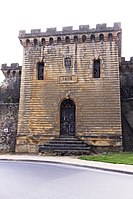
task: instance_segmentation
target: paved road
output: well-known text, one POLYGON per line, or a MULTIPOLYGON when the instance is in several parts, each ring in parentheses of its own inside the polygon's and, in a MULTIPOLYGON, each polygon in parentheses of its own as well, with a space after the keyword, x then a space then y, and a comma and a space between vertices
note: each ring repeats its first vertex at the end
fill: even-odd
POLYGON ((0 199, 133 199, 133 175, 120 174, 89 169, 63 165, 59 165, 47 163, 38 163, 18 162, 0 161, 0 199))

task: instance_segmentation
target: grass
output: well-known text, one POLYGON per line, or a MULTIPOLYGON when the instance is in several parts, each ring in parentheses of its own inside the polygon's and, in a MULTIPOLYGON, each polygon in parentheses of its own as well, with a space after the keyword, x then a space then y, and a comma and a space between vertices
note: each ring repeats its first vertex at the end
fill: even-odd
POLYGON ((93 161, 104 162, 109 163, 120 164, 124 164, 133 165, 133 153, 128 153, 122 152, 124 153, 120 152, 122 153, 110 153, 103 155, 104 154, 100 155, 86 156, 81 156, 80 159, 84 160, 93 161))

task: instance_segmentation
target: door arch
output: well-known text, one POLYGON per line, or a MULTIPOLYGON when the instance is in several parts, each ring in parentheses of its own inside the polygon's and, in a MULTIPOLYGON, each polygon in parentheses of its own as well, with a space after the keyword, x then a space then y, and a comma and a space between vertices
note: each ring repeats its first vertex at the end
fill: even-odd
POLYGON ((66 99, 64 100, 63 100, 60 106, 60 135, 63 136, 74 136, 75 134, 75 121, 76 107, 74 102, 70 99, 66 99))

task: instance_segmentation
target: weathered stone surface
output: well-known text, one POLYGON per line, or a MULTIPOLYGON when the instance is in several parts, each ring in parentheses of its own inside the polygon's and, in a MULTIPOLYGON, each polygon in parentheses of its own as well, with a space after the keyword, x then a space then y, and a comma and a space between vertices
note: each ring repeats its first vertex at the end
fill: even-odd
POLYGON ((15 151, 16 141, 17 130, 18 116, 18 104, 12 103, 0 103, 0 136, 0 152, 13 152, 15 151))
MULTIPOLYGON (((118 33, 121 33, 121 29, 118 27, 108 29, 104 23, 92 32, 95 34, 95 42, 90 41, 92 30, 86 29, 76 31, 66 28, 66 33, 61 32, 51 33, 50 38, 54 38, 52 44, 49 43, 49 35, 42 33, 42 35, 45 39, 46 43, 45 48, 39 46, 35 49, 33 39, 31 34, 29 48, 24 48, 24 52, 21 82, 21 92, 19 110, 18 127, 18 131, 16 151, 21 153, 22 147, 21 143, 25 142, 24 151, 37 151, 38 144, 46 140, 49 141, 54 137, 60 137, 60 106, 62 101, 66 99, 70 99, 74 102, 76 107, 75 122, 75 135, 86 142, 87 140, 86 136, 93 135, 88 139, 94 146, 103 147, 112 147, 122 146, 122 141, 120 137, 118 141, 115 137, 111 139, 99 137, 99 141, 93 140, 93 136, 103 135, 117 135, 121 136, 121 117, 120 96, 119 73, 119 64, 121 45, 120 36, 118 39, 118 33), (100 78, 94 78, 93 73, 93 66, 95 58, 96 59, 100 60, 100 78), (44 60, 44 76, 42 80, 38 80, 38 75, 37 64, 40 60, 44 60), (108 34, 112 32, 113 38, 112 42, 108 41, 108 34), (82 41, 82 36, 88 32, 85 44, 82 41), (100 34, 104 34, 104 41, 100 42, 100 34), (61 36, 61 41, 60 46, 57 42, 57 37, 61 36), (25 140, 22 138, 22 134, 26 135, 25 140), (77 77, 75 82, 72 77, 77 77)), ((25 36, 20 37, 23 43, 25 43, 28 35, 26 33, 25 36)), ((40 39, 40 32, 37 38, 39 44, 40 39)))
POLYGON ((0 92, 0 152, 4 152, 2 153, 9 152, 15 152, 16 140, 17 131, 18 117, 18 111, 19 103, 18 105, 20 94, 20 89, 21 69, 21 65, 20 67, 18 63, 12 63, 11 66, 7 66, 7 64, 2 64, 2 71, 5 76, 5 78, 3 82, 1 83, 0 92))
POLYGON ((106 24, 98 24, 95 29, 90 29, 89 26, 80 26, 78 30, 72 30, 72 27, 68 27, 62 31, 56 31, 56 29, 52 29, 44 33, 37 29, 28 34, 24 31, 21 31, 19 36, 25 52, 23 70, 21 79, 21 67, 18 63, 14 63, 9 66, 2 64, 2 68, 5 78, 1 86, 0 99, 0 152, 13 152, 17 143, 16 151, 23 153, 37 153, 39 144, 47 143, 60 136, 60 108, 61 102, 65 99, 69 99, 73 100, 76 106, 75 135, 101 152, 106 151, 115 151, 122 150, 122 137, 123 139, 123 147, 125 151, 133 151, 132 143, 133 141, 133 124, 132 120, 133 112, 133 103, 132 99, 133 95, 133 59, 131 56, 130 61, 126 61, 124 57, 121 57, 121 25, 115 22, 113 27, 107 27, 106 24), (100 59, 101 67, 100 79, 93 78, 93 59, 100 59), (44 80, 37 80, 37 62, 43 60, 45 65, 44 72, 44 80), (19 123, 18 120, 18 108, 20 81, 21 80, 21 93, 19 113, 19 123), (121 135, 121 119, 120 96, 120 90, 121 92, 122 118, 122 129, 123 133, 121 135), (70 44, 65 44, 65 37, 69 35, 70 39, 70 44), (34 34, 38 41, 38 46, 34 48, 34 34), (104 34, 104 41, 102 44, 99 39, 100 34, 104 34), (113 36, 113 41, 108 41, 108 35, 111 32, 113 36), (45 46, 41 47, 41 35, 45 40, 45 46), (54 43, 50 46, 49 42, 49 36, 53 38, 54 43), (95 41, 91 42, 91 36, 92 32, 95 36, 95 41), (82 41, 82 35, 86 35, 86 39, 84 43, 82 41), (71 63, 65 64, 64 58, 67 58, 71 63), (74 41, 75 33, 78 38, 77 42, 74 41), (58 35, 61 39, 59 45, 57 41, 58 35), (27 47, 26 40, 29 37, 29 42, 27 47), (120 78, 120 86, 119 83, 119 76, 120 78), (18 134, 17 131, 17 124, 18 126, 18 134), (17 141, 16 139, 17 132, 17 141))

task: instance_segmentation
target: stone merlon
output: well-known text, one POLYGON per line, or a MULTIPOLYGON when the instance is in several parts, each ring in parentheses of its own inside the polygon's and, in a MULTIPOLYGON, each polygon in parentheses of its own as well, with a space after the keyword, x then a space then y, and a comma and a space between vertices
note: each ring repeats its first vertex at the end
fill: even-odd
POLYGON ((18 65, 20 64, 16 63, 11 63, 10 67, 9 65, 8 67, 7 64, 1 64, 1 68, 2 72, 4 70, 21 70, 21 67, 23 67, 18 65))
POLYGON ((104 32, 117 31, 121 30, 121 23, 119 22, 115 23, 114 23, 113 27, 107 27, 107 24, 105 23, 101 24, 97 24, 96 27, 91 29, 89 25, 80 25, 78 30, 73 30, 73 27, 71 26, 64 27, 63 26, 62 31, 56 31, 58 30, 54 27, 55 28, 48 28, 47 27, 46 32, 41 32, 41 29, 33 29, 32 28, 31 33, 26 33, 26 31, 24 30, 19 31, 19 38, 32 37, 41 36, 39 37, 45 36, 56 35, 60 35, 80 33, 86 32, 85 33, 91 32, 89 33, 94 32, 104 32))
POLYGON ((133 57, 130 57, 130 60, 125 60, 125 57, 121 57, 121 64, 133 64, 133 57))

